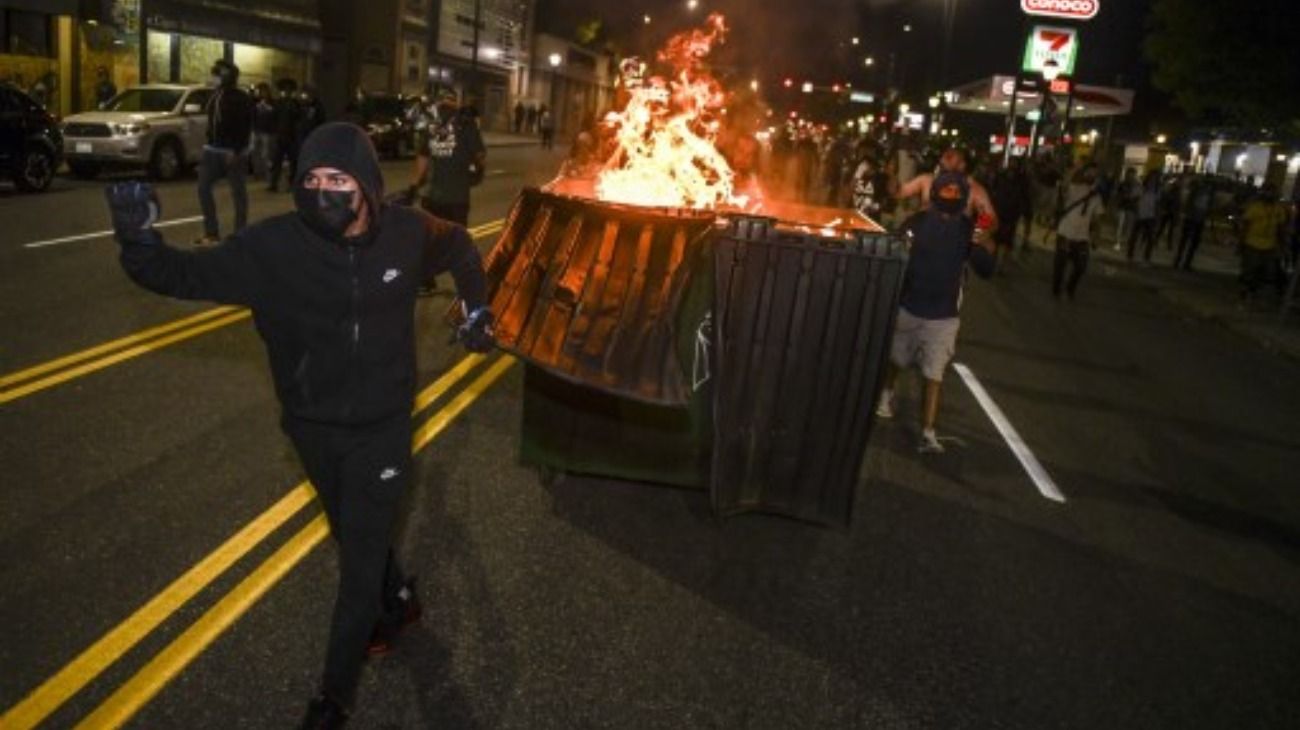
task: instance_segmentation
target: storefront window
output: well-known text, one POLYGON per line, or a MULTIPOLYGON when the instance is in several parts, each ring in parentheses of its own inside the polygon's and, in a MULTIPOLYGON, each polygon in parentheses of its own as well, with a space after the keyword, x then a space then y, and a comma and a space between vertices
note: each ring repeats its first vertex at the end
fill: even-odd
POLYGON ((280 79, 292 79, 301 85, 308 82, 308 57, 303 54, 295 53, 272 48, 243 44, 234 44, 234 62, 240 69, 240 85, 254 86, 259 83, 267 83, 273 86, 280 79))
POLYGON ((54 45, 52 41, 51 16, 34 12, 0 9, 0 52, 17 55, 49 57, 54 56, 54 45))
POLYGON ((185 35, 180 35, 180 44, 179 83, 192 84, 209 84, 212 65, 224 56, 224 44, 221 40, 185 35))
POLYGON ((171 33, 148 31, 147 63, 148 73, 148 81, 152 83, 166 83, 171 81, 171 33))

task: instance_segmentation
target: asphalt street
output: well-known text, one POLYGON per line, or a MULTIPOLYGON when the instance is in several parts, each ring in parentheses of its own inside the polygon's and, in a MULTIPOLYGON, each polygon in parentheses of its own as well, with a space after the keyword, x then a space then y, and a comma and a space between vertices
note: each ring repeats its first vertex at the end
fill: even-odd
MULTIPOLYGON (((448 298, 421 300, 420 380, 438 395, 415 419, 427 428, 402 526, 401 551, 427 609, 393 654, 368 662, 353 722, 363 728, 1300 728, 1300 493, 1295 488, 1300 467, 1300 366, 1176 307, 1127 269, 1097 264, 1072 304, 1049 297, 1046 256, 1038 254, 967 290, 957 359, 982 385, 1065 499, 1047 500, 962 378, 948 373, 940 428, 947 454, 916 454, 919 384, 906 379, 895 419, 875 425, 849 529, 828 529, 764 515, 713 520, 706 493, 574 476, 549 484, 518 463, 522 366, 498 357, 466 363, 439 323, 448 298)), ((87 369, 22 394, 14 389, 48 375, 6 376, 186 317, 214 324, 211 305, 164 300, 134 287, 119 270, 108 224, 99 184, 60 179, 47 195, 25 196, 0 188, 0 462, 3 466, 0 541, 0 707, 0 727, 292 728, 316 686, 336 577, 336 553, 319 528, 317 506, 296 490, 303 473, 282 433, 260 343, 246 317, 198 332, 182 324, 173 343, 144 338, 142 351, 87 369)), ((487 182, 475 192, 472 225, 501 219, 520 186, 548 178, 557 161, 533 148, 492 149, 487 182)), ((193 178, 160 186, 165 222, 198 215, 193 178)), ((250 219, 289 209, 289 196, 254 188, 250 219)), ((406 184, 410 162, 384 164, 390 189, 406 184)), ((199 234, 197 221, 163 229, 180 246, 199 234)), ((229 226, 229 201, 219 189, 218 204, 229 226)))

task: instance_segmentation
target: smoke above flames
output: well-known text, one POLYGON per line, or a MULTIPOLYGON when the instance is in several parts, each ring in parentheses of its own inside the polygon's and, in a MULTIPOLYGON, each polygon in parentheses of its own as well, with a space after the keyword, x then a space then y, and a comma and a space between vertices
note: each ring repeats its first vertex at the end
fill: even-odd
POLYGON ((647 76, 647 65, 637 59, 627 59, 620 67, 620 91, 627 101, 620 110, 610 112, 604 121, 614 140, 614 150, 596 177, 595 190, 597 199, 641 205, 687 208, 712 208, 745 203, 734 191, 735 174, 716 145, 726 111, 727 93, 708 71, 707 59, 712 50, 726 39, 727 27, 722 14, 711 14, 703 26, 671 37, 655 58, 665 73, 647 76))

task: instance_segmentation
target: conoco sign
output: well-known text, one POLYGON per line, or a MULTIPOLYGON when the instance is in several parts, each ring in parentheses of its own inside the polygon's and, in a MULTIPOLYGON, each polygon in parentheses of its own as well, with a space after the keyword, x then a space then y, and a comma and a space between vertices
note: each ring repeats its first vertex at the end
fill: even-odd
POLYGON ((1087 20, 1096 16, 1100 8, 1100 0, 1021 0, 1021 7, 1024 12, 1031 15, 1077 20, 1087 20))

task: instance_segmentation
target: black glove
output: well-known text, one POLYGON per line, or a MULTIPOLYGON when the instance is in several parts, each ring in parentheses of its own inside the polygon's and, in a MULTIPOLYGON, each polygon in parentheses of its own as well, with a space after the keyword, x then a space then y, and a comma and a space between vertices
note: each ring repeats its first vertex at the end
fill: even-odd
POLYGON ((122 245, 135 245, 156 244, 161 242, 161 237, 153 228, 154 222, 158 220, 161 210, 159 201, 153 189, 148 183, 134 182, 122 182, 108 185, 105 190, 106 197, 116 238, 122 245))
POLYGON ((492 313, 485 307, 481 307, 470 314, 464 323, 457 328, 456 337, 468 351, 479 353, 487 353, 494 349, 496 342, 492 327, 494 320, 492 313))

